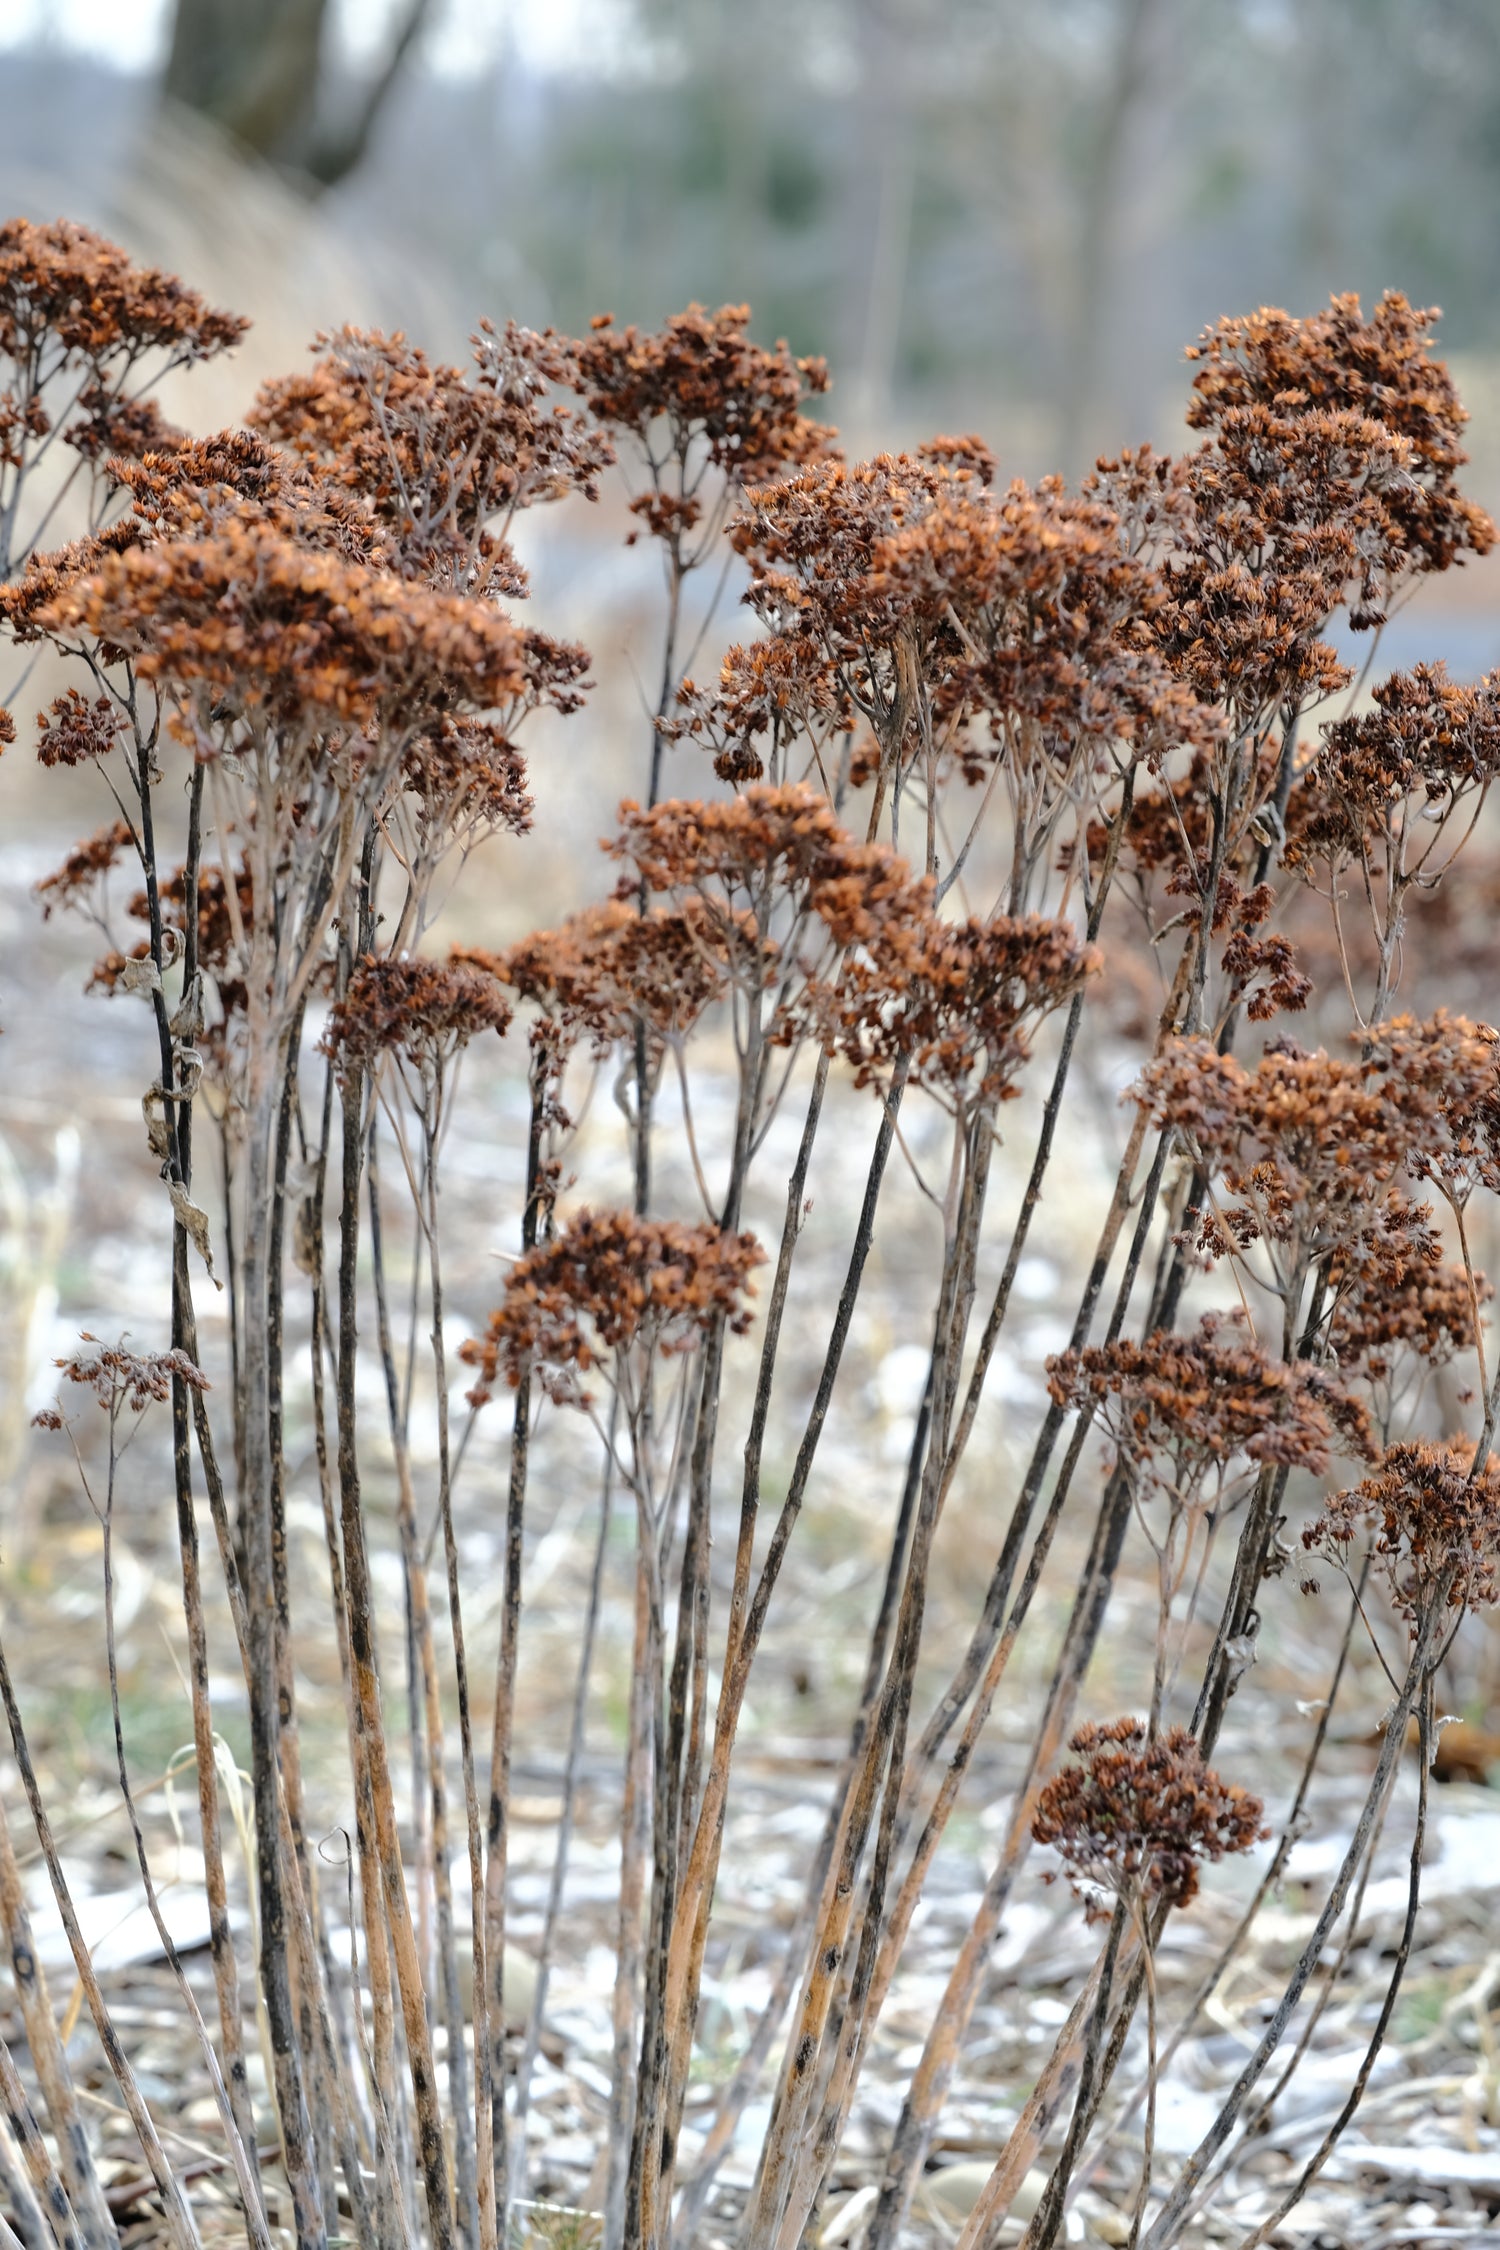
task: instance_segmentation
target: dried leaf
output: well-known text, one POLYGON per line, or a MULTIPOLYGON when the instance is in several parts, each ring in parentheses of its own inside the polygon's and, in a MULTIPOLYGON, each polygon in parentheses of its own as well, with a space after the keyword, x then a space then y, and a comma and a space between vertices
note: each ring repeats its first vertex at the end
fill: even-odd
POLYGON ((223 1285, 214 1270, 208 1216, 202 1209, 194 1204, 181 1182, 173 1180, 168 1184, 174 1215, 188 1234, 203 1260, 216 1288, 222 1289, 223 1285))
POLYGON ((140 958, 129 958, 123 961, 117 975, 117 986, 124 991, 156 993, 162 990, 160 973, 154 959, 148 955, 140 958))

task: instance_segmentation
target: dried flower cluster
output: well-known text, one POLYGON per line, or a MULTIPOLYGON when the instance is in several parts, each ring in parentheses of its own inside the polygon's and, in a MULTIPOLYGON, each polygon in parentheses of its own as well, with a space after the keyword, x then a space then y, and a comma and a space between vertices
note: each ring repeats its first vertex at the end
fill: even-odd
POLYGON ((1439 834, 1457 808, 1500 772, 1500 681, 1490 677, 1471 687, 1454 683, 1441 663, 1391 675, 1372 690, 1374 709, 1345 718, 1330 727, 1299 777, 1283 864, 1299 867, 1320 859, 1334 869, 1363 859, 1391 879, 1406 858, 1412 880, 1424 872, 1439 834))
POLYGON ((1462 1266, 1411 1256, 1410 1238, 1403 1233, 1389 1249, 1377 1237, 1363 1246, 1358 1260, 1333 1261, 1329 1275, 1335 1304, 1328 1330, 1328 1344, 1340 1368, 1386 1383, 1396 1371, 1403 1351, 1430 1365, 1444 1365, 1475 1343, 1474 1298, 1487 1303, 1495 1292, 1482 1274, 1475 1276, 1473 1288, 1462 1266))
POLYGON ((568 919, 555 930, 538 932, 514 946, 496 964, 497 972, 540 1011, 548 1036, 562 1053, 582 1038, 601 1056, 643 1025, 653 1043, 684 1036, 726 988, 732 967, 759 954, 762 979, 775 974, 776 949, 760 946, 749 914, 717 915, 692 893, 682 905, 640 910, 622 898, 609 899, 568 919))
POLYGON ((344 1071, 370 1068, 383 1053, 396 1053, 420 1068, 432 1066, 487 1030, 504 1035, 513 1012, 498 978, 469 957, 454 956, 447 965, 427 959, 365 956, 356 964, 330 1015, 321 1045, 344 1071))
MULTIPOLYGON (((724 306, 711 315, 695 304, 653 336, 615 328, 609 315, 598 316, 588 339, 576 347, 576 371, 568 376, 599 420, 650 448, 656 424, 665 425, 668 450, 684 459, 697 439, 715 467, 746 483, 771 477, 788 464, 805 461, 825 449, 829 433, 801 412, 806 399, 828 389, 827 371, 822 360, 793 357, 783 342, 768 352, 748 337, 749 307, 724 306)), ((682 536, 699 522, 702 502, 690 492, 671 497, 659 491, 637 500, 636 509, 656 536, 682 536)))
POLYGON ((482 706, 502 701, 524 687, 520 636, 503 618, 458 598, 401 584, 294 540, 253 515, 226 517, 206 539, 172 539, 103 557, 99 568, 63 591, 40 615, 39 624, 64 636, 87 634, 132 656, 140 676, 235 695, 245 707, 283 725, 406 725, 424 715, 446 693, 482 706))
POLYGON ((545 405, 549 388, 582 386, 578 351, 563 340, 508 324, 500 334, 485 326, 474 338, 474 373, 431 362, 405 339, 348 329, 320 340, 312 372, 264 385, 253 416, 254 426, 368 504, 391 565, 403 576, 477 596, 524 593, 524 574, 494 523, 522 508, 577 492, 594 498, 598 477, 613 457, 608 442, 588 421, 561 404, 545 405))
POLYGON ((1414 1629, 1438 1598, 1457 1610, 1493 1605, 1500 1597, 1500 1459, 1492 1454, 1480 1465, 1471 1444, 1409 1440, 1391 1445, 1361 1484, 1334 1496, 1303 1534, 1305 1548, 1344 1565, 1360 1533, 1371 1530, 1377 1566, 1399 1611, 1414 1629))
MULTIPOLYGON (((1466 552, 1486 553, 1494 537, 1488 517, 1457 490, 1457 472, 1467 458, 1459 441, 1467 416, 1447 368, 1431 354, 1433 311, 1416 310, 1398 292, 1387 292, 1367 321, 1354 295, 1335 296, 1325 312, 1299 321, 1274 308, 1214 324, 1188 356, 1199 361, 1189 413, 1190 427, 1212 430, 1221 445, 1230 430, 1249 458, 1253 433, 1263 431, 1284 444, 1323 444, 1326 415, 1336 440, 1369 446, 1373 461, 1395 440, 1404 473, 1361 494, 1363 508, 1345 527, 1351 534, 1368 526, 1379 538, 1366 557, 1386 572, 1443 569, 1466 552)), ((1271 502, 1274 450, 1261 473, 1273 537, 1280 528, 1271 502)), ((1334 483, 1318 512, 1330 518, 1340 511, 1345 494, 1334 483)))
POLYGON ((120 737, 121 727, 119 712, 108 697, 98 697, 91 702, 76 687, 55 698, 48 710, 37 715, 37 758, 44 767, 76 767, 108 754, 120 737))
POLYGON ((37 883, 36 892, 43 901, 44 918, 60 907, 76 905, 82 896, 95 890, 100 882, 132 848, 135 838, 128 823, 120 819, 72 848, 58 868, 37 883))
POLYGON ((1290 1363, 1273 1358, 1248 1338, 1240 1325, 1209 1314, 1192 1335, 1162 1330, 1140 1341, 1123 1340, 1060 1355, 1048 1361, 1049 1393, 1062 1406, 1092 1405, 1129 1468, 1183 1497, 1193 1496, 1212 1472, 1224 1475, 1235 1458, 1323 1475, 1335 1450, 1362 1453, 1370 1446, 1366 1411, 1332 1372, 1308 1361, 1290 1363))
POLYGON ((813 719, 815 741, 856 714, 873 730, 874 752, 854 776, 916 774, 927 791, 949 766, 978 781, 1000 760, 1032 847, 1050 831, 1059 794, 1081 760, 1084 773, 1113 744, 1154 760, 1180 744, 1214 740, 1218 724, 1155 652, 1146 623, 1166 597, 1158 571, 1130 550, 1122 521, 1104 499, 1071 497, 1057 480, 996 492, 967 451, 883 457, 867 464, 817 463, 758 492, 730 532, 752 568, 748 598, 772 641, 730 651, 716 694, 684 684, 679 728, 711 745, 719 772, 743 781, 763 769, 759 737, 769 736, 773 775, 785 770, 779 734, 813 719))
POLYGON ((164 1403, 169 1397, 174 1378, 201 1392, 210 1388, 207 1377, 184 1352, 175 1348, 162 1353, 142 1354, 128 1350, 124 1342, 110 1347, 88 1332, 82 1332, 81 1341, 94 1349, 55 1361, 67 1381, 92 1389, 100 1404, 112 1410, 125 1403, 137 1415, 152 1403, 164 1403))
POLYGON ((1361 1245, 1407 1237, 1407 1262, 1423 1263, 1434 1256, 1426 1206, 1412 1204, 1399 1190, 1402 1176, 1455 1180, 1483 1154, 1473 1119, 1490 1099, 1495 1080, 1493 1035, 1441 1014, 1422 1024, 1400 1018, 1363 1060, 1342 1060, 1280 1040, 1267 1048, 1252 1071, 1205 1040, 1177 1040, 1146 1070, 1139 1091, 1155 1121, 1180 1133, 1211 1179, 1222 1179, 1224 1192, 1201 1218, 1197 1241, 1214 1258, 1264 1241, 1284 1282, 1307 1274, 1314 1262, 1335 1253, 1357 1256, 1361 1245))
POLYGON ((952 923, 930 913, 906 922, 851 958, 831 1002, 832 1033, 839 1047, 855 1065, 859 1084, 882 1080, 901 1059, 908 1063, 912 1083, 925 1087, 957 1112, 1013 1097, 1017 1078, 1029 1057, 1031 1037, 1042 1018, 1068 1001, 1100 963, 1094 950, 1080 944, 1071 924, 1038 916, 952 923))
POLYGON ((1042 1791, 1031 1827, 1035 1840, 1060 1852, 1076 1890, 1088 1885, 1173 1906, 1188 1904, 1198 1892, 1200 1864, 1249 1850, 1264 1834, 1262 1801, 1238 1785, 1225 1783, 1204 1761, 1198 1743, 1181 1725, 1153 1739, 1140 1719, 1121 1718, 1106 1724, 1084 1726, 1073 1735, 1069 1748, 1079 1762, 1062 1767, 1042 1791))
POLYGON ((629 802, 621 808, 621 830, 608 849, 631 869, 617 895, 662 894, 692 917, 698 941, 746 996, 775 992, 767 1037, 789 1041, 819 1026, 827 1013, 829 984, 839 955, 850 946, 897 958, 915 925, 930 928, 930 888, 913 878, 905 862, 884 845, 858 843, 842 828, 827 797, 805 783, 754 783, 728 801, 672 800, 647 809, 629 802))
POLYGON ((479 1371, 471 1402, 484 1403, 502 1370, 513 1387, 532 1372, 558 1403, 583 1403, 577 1377, 608 1357, 636 1347, 666 1357, 689 1352, 710 1324, 722 1321, 736 1334, 749 1326, 748 1277, 764 1256, 753 1236, 675 1222, 638 1220, 627 1213, 580 1211, 550 1241, 518 1260, 511 1270, 503 1303, 491 1316, 484 1337, 464 1344, 462 1357, 479 1371))

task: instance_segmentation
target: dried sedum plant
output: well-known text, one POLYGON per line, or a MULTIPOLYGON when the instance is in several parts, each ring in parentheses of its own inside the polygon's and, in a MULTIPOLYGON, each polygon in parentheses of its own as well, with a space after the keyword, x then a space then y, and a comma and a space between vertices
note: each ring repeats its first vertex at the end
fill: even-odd
MULTIPOLYGON (((1079 489, 1002 482, 982 440, 943 436, 911 453, 850 463, 810 413, 823 365, 751 341, 745 308, 690 309, 655 336, 600 321, 582 342, 483 326, 466 367, 435 364, 404 338, 343 330, 264 390, 248 428, 191 438, 160 421, 151 387, 235 342, 242 325, 67 224, 0 228, 0 621, 23 652, 44 646, 71 668, 35 726, 39 762, 89 779, 110 820, 38 887, 42 909, 91 916, 107 948, 92 982, 150 1017, 138 1093, 162 1188, 159 1349, 84 1340, 65 1395, 93 1393, 108 1423, 104 1619, 118 1769, 152 1912, 158 1911, 118 1689, 110 1545, 117 1468, 149 1407, 168 1408, 216 2022, 168 1950, 214 2103, 246 2239, 375 2250, 521 2240, 532 2216, 529 2115, 609 1552, 611 1488, 628 1495, 632 1660, 620 1786, 608 2087, 593 2205, 605 2250, 790 2250, 813 2239, 936 1854, 1003 1697, 1026 1748, 983 1890, 882 2138, 865 2250, 912 2240, 914 2201, 1002 1924, 1033 1843, 1050 1849, 1109 1929, 964 2227, 961 2250, 1010 2238, 1007 2214, 1039 2167, 1027 2250, 1061 2240, 1115 2080, 1141 2067, 1147 2107, 1129 2241, 1190 2241, 1289 2043, 1294 2064, 1323 2004, 1311 1986, 1351 1899, 1362 1895, 1410 1719, 1424 1752, 1405 1929, 1369 2048, 1335 2123, 1261 2233, 1302 2194, 1354 2113, 1392 2016, 1417 1912, 1437 1670, 1469 1612, 1496 1599, 1499 1370, 1490 1371, 1477 1215, 1500 1194, 1500 1039, 1452 1014, 1393 1015, 1439 885, 1451 897, 1500 759, 1494 683, 1394 674, 1358 709, 1329 630, 1372 631, 1424 575, 1486 551, 1493 527, 1458 488, 1463 411, 1429 336, 1432 317, 1392 298, 1222 321, 1191 352, 1194 444, 1101 462, 1079 489), (894 1151, 935 1210, 935 1275, 908 1336, 927 1374, 895 1496, 882 1589, 803 1894, 730 2072, 689 2115, 736 1763, 889 1198, 894 1151), (528 585, 511 537, 522 509, 593 499, 615 459, 665 569, 645 798, 602 811, 614 889, 506 950, 433 949, 444 874, 478 851, 523 856, 534 817, 524 737, 536 713, 574 714, 588 689, 587 653, 517 620, 528 585), (1392 1692, 1375 1769, 1317 1919, 1200 2146, 1164 2163, 1153 2141, 1160 2052, 1156 1952, 1171 1912, 1192 1911, 1206 1868, 1278 1839, 1235 1944, 1245 1941, 1283 1864, 1367 1622, 1392 1692), (1093 1257, 1017 1473, 993 1467, 968 1640, 929 1631, 935 1545, 1101 1037, 1130 1055, 1133 1095, 1093 1257), (604 1481, 543 1956, 528 2005, 517 2004, 510 1842, 530 1502, 553 1405, 597 1441, 604 1481), (1353 1588, 1327 1697, 1290 1807, 1261 1804, 1218 1746, 1270 1603, 1295 1602, 1287 1511, 1351 1456, 1358 1481, 1312 1505, 1304 1543, 1353 1588), (449 1343, 442 1184, 465 1060, 488 1035, 520 1044, 528 1098, 508 1260, 486 1324, 449 1343), (295 1637, 323 1629, 337 1652, 354 1823, 346 1909, 359 1926, 348 1959, 303 1764, 295 1637), (1089 1670, 1131 1571, 1155 1580, 1145 1717, 1081 1720, 1089 1670), (475 1635, 455 1494, 464 1462, 497 1448, 504 1488, 496 1646, 475 1635), (839 1080, 839 1160, 863 1183, 841 1280, 828 1302, 802 1248, 809 1177, 839 1080), (249 1709, 254 1953, 233 1917, 217 1682, 243 1676, 249 1709), (288 1549, 289 1352, 305 1351, 328 1615, 288 1549), (687 678, 688 596, 700 571, 739 570, 753 636, 687 678), (611 1068, 630 1194, 601 1203, 577 1132, 582 1077, 611 1068), (1325 903, 1349 1015, 1303 1046, 1281 1020, 1308 1011, 1316 980, 1289 925, 1325 903), (361 1465, 378 1439, 394 1471, 399 1631, 361 1465), (783 1221, 753 1233, 774 1126, 801 1105, 783 1221), (229 1348, 209 1385, 198 1301, 225 1285, 229 1348), (1002 1111, 1026 1166, 1014 1209, 991 1191, 1002 1111), (749 2192, 720 2168, 756 2111, 764 2120, 749 2192), (262 2037, 275 2148, 257 2134, 249 2053, 262 2037), (410 1344, 399 1342, 394 1229, 411 1247, 410 1344), (414 1458, 413 1388, 431 1397, 435 1458, 414 1458), (936 1185, 905 1129, 935 1112, 936 1185), (787 1366, 788 1309, 823 1340, 787 1366), (462 1433, 449 1429, 455 1362, 472 1376, 462 1433)), ((0 2201, 8 2240, 102 2250, 122 2239, 0 1818, 0 1898, 27 2058, 0 2041, 0 2201)), ((94 2028, 176 2250, 202 2235, 187 2173, 169 2150, 84 1943, 27 1732, 27 1693, 0 1650, 16 1767, 94 2028)))

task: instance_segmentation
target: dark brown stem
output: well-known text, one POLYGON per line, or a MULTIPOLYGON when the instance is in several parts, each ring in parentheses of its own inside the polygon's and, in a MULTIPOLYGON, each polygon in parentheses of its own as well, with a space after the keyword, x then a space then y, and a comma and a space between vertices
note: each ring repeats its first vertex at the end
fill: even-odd
MULTIPOLYGON (((505 2110, 505 2036, 504 1963, 507 1896, 508 1819, 516 1676, 519 1653, 525 1513, 531 1419, 531 1380, 529 1366, 521 1370, 514 1401, 507 1495, 503 1599, 492 1730, 484 1883, 483 1942, 488 1979, 489 2078, 495 2211, 499 2240, 507 2241, 509 2225, 509 2140, 505 2110)), ((550 1063, 549 1052, 534 1044, 531 1058, 527 1174, 521 1224, 522 1252, 535 1247, 542 1218, 544 1137, 550 1063)))

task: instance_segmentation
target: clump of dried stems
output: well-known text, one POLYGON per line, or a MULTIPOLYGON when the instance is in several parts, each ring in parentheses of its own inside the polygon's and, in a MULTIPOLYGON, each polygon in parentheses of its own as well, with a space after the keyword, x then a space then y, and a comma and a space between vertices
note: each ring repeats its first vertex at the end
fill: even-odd
MULTIPOLYGON (((138 934, 94 980, 145 997, 144 1128, 163 1185, 161 1349, 85 1341, 44 1421, 75 1435, 90 1390, 108 1420, 108 1472, 86 1471, 105 1534, 108 1658, 117 1687, 109 1554, 117 1465, 138 1415, 168 1407, 216 2021, 205 2022, 161 1922, 216 2105, 247 2234, 491 2250, 526 2231, 528 2105, 543 2000, 507 2045, 507 1859, 531 1463, 540 1399, 589 1418, 611 1486, 629 1497, 635 1636, 620 1810, 612 2071, 599 2175, 606 2250, 665 2250, 729 2234, 746 2250, 809 2240, 926 1882, 1067 1510, 1093 1528, 993 1867, 904 2090, 864 2227, 867 2250, 891 2250, 935 2136, 1004 1914, 1033 1844, 1052 1849, 1108 1929, 961 2241, 995 2242, 1023 2178, 1041 2164, 1027 2250, 1050 2250, 1144 1999, 1157 2073, 1155 1951, 1202 1867, 1278 1838, 1241 1938, 1282 1868, 1327 1737, 1355 1621, 1387 1584, 1391 1690, 1378 1759, 1315 1926, 1200 2146, 1166 2171, 1153 2159, 1150 2107, 1131 2241, 1189 2240, 1294 2031, 1303 2045, 1319 1962, 1362 1884, 1414 1715, 1423 1748, 1409 1913, 1370 2050, 1288 2210, 1353 2114, 1394 2007, 1417 1913, 1436 1669, 1500 1567, 1499 1370, 1486 1365, 1474 1200, 1500 1193, 1500 1044, 1469 1022, 1392 1015, 1404 953, 1500 770, 1500 682, 1460 688, 1430 666, 1350 702, 1330 619, 1372 632, 1417 581, 1491 545, 1493 527, 1457 489, 1463 411, 1430 345, 1430 316, 1390 298, 1224 321, 1193 352, 1190 450, 1102 461, 1079 489, 1000 483, 977 439, 850 463, 806 410, 820 365, 756 346, 745 309, 695 309, 641 336, 603 319, 584 341, 482 328, 467 368, 433 363, 402 338, 343 331, 263 391, 246 428, 193 438, 152 403, 166 371, 232 346, 241 324, 69 225, 0 228, 0 608, 11 643, 67 661, 73 680, 36 722, 41 764, 89 770, 109 820, 41 888, 46 908, 99 910, 101 883, 122 867, 138 934), (684 2132, 736 1744, 880 1222, 903 1112, 935 1104, 948 1136, 925 1375, 861 1686, 803 1900, 707 2131, 684 2132), (597 905, 498 954, 430 950, 441 877, 480 849, 520 857, 533 816, 522 743, 527 721, 578 709, 587 655, 516 620, 515 517, 538 504, 578 504, 615 464, 666 581, 663 647, 642 801, 614 823, 614 887, 597 905), (1145 921, 1160 1002, 1138 1028, 1130 1127, 1051 1395, 1015 1489, 995 1493, 970 1638, 954 1662, 925 1644, 935 1534, 976 1426, 1044 1189, 1067 1133, 1076 1057, 1114 1003, 1101 940, 1145 921), (304 1785, 292 1637, 316 1628, 289 1579, 284 1357, 292 1293, 309 1308, 314 1443, 357 1820, 347 1873, 359 1947, 345 1960, 330 1938, 332 1889, 304 1785), (1211 1762, 1266 1604, 1300 1601, 1285 1508, 1293 1474, 1343 1485, 1304 1535, 1354 1598, 1328 1630, 1332 1675, 1294 1804, 1269 1808, 1211 1762), (492 1035, 529 1042, 525 1185, 487 1330, 452 1350, 444 1327, 442 1160, 465 1048, 492 1035), (799 1426, 779 1427, 782 1340, 797 1291, 807 1176, 835 1074, 869 1090, 860 1217, 799 1426), (1144 1550, 1159 1591, 1148 1709, 1079 1727, 1078 1703, 1122 1567, 1144 1550), (499 1650, 467 1638, 453 1489, 469 1445, 509 1459, 499 1650), (370 1401, 356 1357, 374 1336, 394 1462, 407 1647, 376 1635, 376 1561, 360 1477, 370 1401), (415 1466, 381 1244, 409 1203, 439 1426, 435 1469, 415 1466), (732 1121, 722 1156, 694 1140, 700 1208, 663 1209, 653 1152, 704 1048, 732 1055, 732 1121), (243 1673, 250 1717, 255 1958, 232 1919, 213 1679, 243 1673), (568 1175, 573 1064, 614 1058, 634 1199, 613 1210, 568 1175), (1299 1045, 1310 980, 1278 922, 1308 886, 1327 900, 1353 1034, 1343 1048, 1299 1045), (737 567, 756 634, 706 683, 684 678, 692 574, 737 567), (989 1193, 1002 1109, 1030 1067, 1048 1072, 1020 1207, 989 1193), (805 1104, 779 1241, 743 1227, 774 1119, 805 1104), (754 2190, 716 2203, 716 2176, 753 2093, 769 2101, 754 2190), (1473 1355, 1468 1427, 1426 1428, 1423 1368, 1473 1355), (227 1377, 202 1374, 195 1298, 229 1292, 227 1377), (260 2011, 275 2153, 256 2142, 246 2024, 260 2011), (971 911, 964 872, 986 858, 1004 868, 992 911, 971 911), (205 1573, 219 1573, 235 1647, 213 1646, 205 1573), (448 1425, 459 1359, 473 1379, 465 1432, 448 1425), (662 791, 670 749, 701 792, 662 791), (981 1248, 998 1242, 999 1281, 980 1298, 981 1248)), ((0 2047, 4 2240, 102 2250, 118 2238, 0 1815, 0 1905, 28 2056, 0 2047)), ((27 1739, 25 1683, 0 1666, 14 1758, 97 2034, 177 2250, 200 2235, 80 1932, 27 1739)), ((158 1915, 115 1692, 119 1782, 158 1915)))

